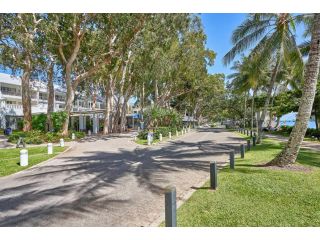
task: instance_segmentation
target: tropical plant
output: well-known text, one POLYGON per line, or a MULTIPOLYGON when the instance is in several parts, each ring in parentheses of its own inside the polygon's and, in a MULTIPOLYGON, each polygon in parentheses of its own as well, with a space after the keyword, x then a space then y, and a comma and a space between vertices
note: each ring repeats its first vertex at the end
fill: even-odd
POLYGON ((285 147, 279 155, 268 164, 273 165, 284 166, 290 164, 295 163, 305 134, 306 133, 311 113, 316 91, 316 87, 319 73, 320 63, 320 14, 314 14, 314 18, 312 27, 310 48, 308 61, 306 65, 305 73, 305 77, 303 86, 302 95, 300 102, 298 113, 296 119, 295 125, 291 133, 288 141, 285 147))
POLYGON ((261 116, 258 123, 258 132, 257 143, 260 143, 263 123, 265 119, 274 87, 280 67, 285 62, 293 62, 297 69, 302 69, 303 63, 302 64, 301 54, 295 40, 295 19, 291 14, 285 13, 280 13, 278 14, 250 14, 247 18, 232 34, 232 41, 234 46, 223 58, 225 64, 229 64, 234 59, 237 54, 241 53, 254 45, 251 54, 257 54, 259 63, 264 64, 272 59, 272 70, 269 83, 268 84, 267 96, 261 116))

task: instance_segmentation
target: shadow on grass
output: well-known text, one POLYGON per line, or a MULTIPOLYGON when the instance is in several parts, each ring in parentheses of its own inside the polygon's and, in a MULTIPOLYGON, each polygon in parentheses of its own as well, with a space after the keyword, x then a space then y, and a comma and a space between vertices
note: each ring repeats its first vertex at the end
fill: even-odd
POLYGON ((319 152, 308 150, 303 150, 305 149, 301 150, 298 156, 297 162, 301 164, 316 167, 320 167, 320 159, 319 152))

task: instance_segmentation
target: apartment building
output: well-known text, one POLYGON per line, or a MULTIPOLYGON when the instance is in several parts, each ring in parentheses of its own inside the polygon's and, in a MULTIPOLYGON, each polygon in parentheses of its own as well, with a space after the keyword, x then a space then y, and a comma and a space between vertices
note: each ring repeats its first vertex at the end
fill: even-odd
MULTIPOLYGON (((0 128, 12 127, 11 128, 16 130, 19 119, 22 119, 23 113, 22 107, 21 86, 21 82, 20 78, 10 76, 10 74, 0 73, 0 128)), ((78 123, 77 128, 84 131, 86 128, 85 119, 93 120, 93 125, 97 128, 98 122, 103 108, 104 110, 104 102, 102 98, 98 97, 94 106, 90 96, 84 96, 77 93, 73 108, 74 116, 71 120, 73 124, 78 123)), ((31 96, 32 114, 47 113, 47 100, 48 96, 46 83, 36 80, 31 80, 31 96)), ((62 111, 65 106, 65 101, 66 91, 61 87, 55 84, 54 89, 55 89, 54 106, 54 111, 62 111)), ((97 129, 92 129, 95 133, 97 129)))

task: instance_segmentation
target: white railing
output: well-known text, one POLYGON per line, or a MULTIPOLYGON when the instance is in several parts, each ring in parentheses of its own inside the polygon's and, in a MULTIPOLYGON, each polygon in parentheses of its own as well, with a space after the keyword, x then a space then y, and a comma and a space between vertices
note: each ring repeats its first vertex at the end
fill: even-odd
POLYGON ((14 109, 22 109, 22 105, 18 104, 5 104, 5 108, 14 109))

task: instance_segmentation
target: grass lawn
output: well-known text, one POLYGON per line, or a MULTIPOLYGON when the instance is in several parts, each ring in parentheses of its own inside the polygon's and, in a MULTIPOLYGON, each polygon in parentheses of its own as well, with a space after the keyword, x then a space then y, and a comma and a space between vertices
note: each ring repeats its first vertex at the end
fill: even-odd
POLYGON ((307 150, 301 150, 298 159, 298 164, 312 169, 309 171, 293 171, 267 168, 256 166, 257 164, 266 163, 279 153, 283 146, 281 143, 271 140, 264 140, 263 144, 257 146, 245 155, 245 159, 236 158, 236 169, 233 171, 226 167, 218 172, 218 188, 216 191, 208 190, 209 182, 206 183, 204 187, 196 191, 187 202, 182 205, 178 210, 178 226, 279 226, 320 226, 320 153, 307 150))
POLYGON ((54 146, 52 155, 48 155, 47 152, 47 148, 46 146, 42 146, 40 147, 33 147, 27 148, 29 157, 29 165, 25 167, 21 167, 19 163, 20 163, 20 150, 22 149, 13 148, 15 149, 0 149, 0 177, 2 176, 6 176, 11 174, 28 168, 34 165, 49 159, 57 155, 66 149, 66 147, 64 147, 54 146))

